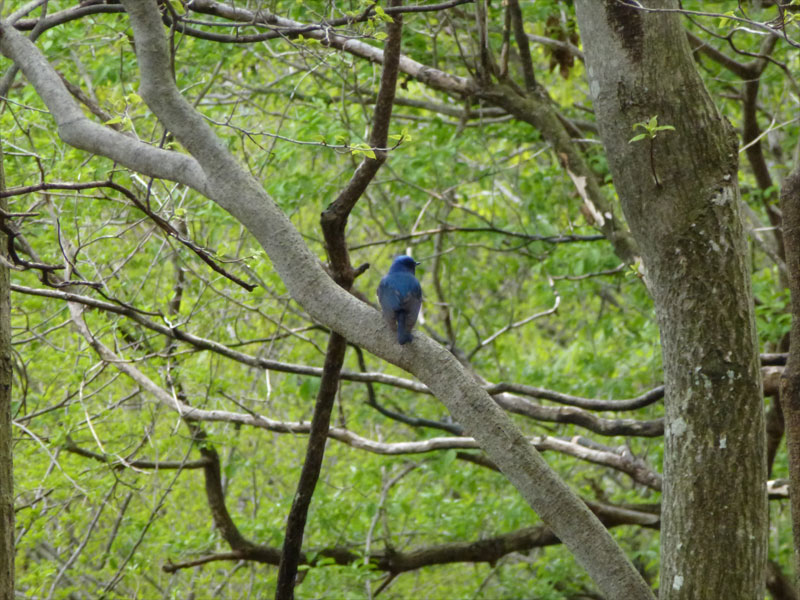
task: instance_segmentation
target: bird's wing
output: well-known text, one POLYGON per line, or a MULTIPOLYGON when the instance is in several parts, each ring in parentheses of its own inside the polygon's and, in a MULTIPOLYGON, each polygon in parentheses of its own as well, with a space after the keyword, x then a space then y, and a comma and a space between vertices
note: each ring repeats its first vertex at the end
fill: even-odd
POLYGON ((404 279, 399 287, 402 305, 402 309, 409 311, 419 310, 422 296, 421 287, 418 280, 412 276, 404 279))
POLYGON ((395 286, 392 283, 386 276, 381 281, 378 288, 378 296, 379 302, 384 312, 389 311, 403 310, 403 299, 400 290, 395 286))
POLYGON ((378 298, 384 313, 392 313, 398 311, 404 311, 415 319, 421 305, 422 293, 419 281, 412 275, 398 273, 390 274, 381 280, 378 289, 378 298))

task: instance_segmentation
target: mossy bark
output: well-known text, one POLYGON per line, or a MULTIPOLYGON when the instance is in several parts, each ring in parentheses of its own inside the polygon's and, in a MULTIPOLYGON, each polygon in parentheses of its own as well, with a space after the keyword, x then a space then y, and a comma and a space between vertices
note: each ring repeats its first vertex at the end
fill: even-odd
MULTIPOLYGON (((664 371, 666 412, 660 598, 672 600, 762 599, 766 560, 767 520, 765 430, 750 275, 749 253, 740 213, 737 140, 729 123, 720 115, 696 71, 682 24, 677 14, 642 11, 613 0, 584 0, 577 2, 578 18, 587 58, 587 71, 598 122, 623 211, 639 248, 660 328, 664 371), (659 124, 673 127, 632 143, 635 123, 648 123, 655 115, 659 124)), ((676 0, 652 0, 647 8, 678 8, 676 0)))
POLYGON ((792 322, 790 336, 790 348, 788 360, 781 381, 780 399, 785 422, 786 440, 789 463, 790 493, 795 563, 795 577, 800 583, 800 166, 783 182, 781 193, 781 207, 787 271, 791 295, 792 322))
MULTIPOLYGON (((11 415, 12 365, 10 334, 10 296, 9 269, 0 263, 0 600, 12 600, 14 596, 14 511, 11 415)), ((0 148, 0 190, 5 189, 5 180, 3 168, 3 154, 0 148)), ((4 249, 7 242, 6 236, 0 232, 0 249, 4 249)), ((0 209, 7 211, 7 201, 0 198, 0 209)))

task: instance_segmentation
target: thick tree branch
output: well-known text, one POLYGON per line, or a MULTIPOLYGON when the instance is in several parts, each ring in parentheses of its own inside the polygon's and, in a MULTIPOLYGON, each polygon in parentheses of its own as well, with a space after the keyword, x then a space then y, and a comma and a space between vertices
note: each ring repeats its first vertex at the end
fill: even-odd
MULTIPOLYGON (((349 215, 386 158, 386 151, 376 149, 386 147, 396 86, 402 34, 402 14, 397 14, 387 25, 387 37, 382 75, 374 113, 370 141, 375 157, 366 156, 336 200, 322 213, 320 221, 326 243, 326 247, 334 279, 342 288, 349 291, 357 274, 364 269, 354 270, 350 262, 345 234, 349 215)), ((330 334, 322 376, 310 429, 306 456, 291 509, 288 517, 276 588, 276 600, 291 600, 293 596, 308 510, 321 469, 333 405, 338 391, 341 371, 347 346, 347 339, 333 330, 330 334)), ((398 8, 402 0, 392 0, 389 7, 398 8)))
MULTIPOLYGON (((14 382, 12 345, 10 278, 9 270, 5 265, 6 259, 2 253, 2 247, 7 246, 8 238, 0 232, 0 312, 0 599, 11 600, 15 595, 15 558, 14 463, 12 425, 12 404, 14 397, 12 390, 14 382)), ((0 192, 6 190, 5 157, 3 150, 3 139, 4 133, 0 132, 0 192)), ((7 200, 0 197, 0 211, 7 214, 9 209, 7 200)))
POLYGON ((231 517, 226 505, 221 475, 221 467, 218 453, 212 445, 204 443, 206 436, 205 432, 190 423, 190 428, 193 432, 195 439, 200 442, 199 447, 201 454, 205 460, 204 471, 204 479, 206 496, 215 527, 233 550, 244 551, 262 551, 259 547, 245 538, 241 533, 231 517))
POLYGON ((12 27, 0 20, 0 52, 20 67, 25 75, 47 106, 57 125, 59 137, 66 143, 82 150, 110 158, 132 169, 150 176, 178 181, 202 192, 206 187, 206 178, 198 164, 192 157, 154 147, 89 120, 75 102, 72 96, 44 57, 30 41, 12 27))
MULTIPOLYGON (((561 544, 558 537, 545 526, 534 526, 499 535, 470 542, 453 542, 415 549, 407 552, 387 551, 374 553, 368 557, 369 563, 379 570, 396 575, 429 566, 465 562, 469 563, 494 562, 512 552, 524 552, 535 548, 561 544)), ((660 519, 657 514, 587 501, 587 506, 607 529, 623 525, 636 525, 651 529, 659 529, 660 519)), ((236 550, 178 563, 168 562, 161 569, 170 573, 220 560, 248 560, 277 566, 279 559, 278 549, 260 546, 249 550, 236 550)), ((321 549, 315 552, 313 561, 305 553, 301 557, 301 564, 315 566, 323 559, 333 559, 333 564, 347 565, 364 560, 362 556, 354 552, 348 546, 321 549)))
POLYGON ((500 383, 491 385, 486 388, 491 395, 495 396, 504 392, 511 392, 545 400, 549 400, 557 403, 589 410, 614 411, 625 411, 634 410, 648 406, 662 399, 664 394, 664 386, 659 386, 635 398, 623 400, 605 400, 579 397, 522 384, 510 383, 500 383))
POLYGON ((308 511, 321 469, 330 423, 331 415, 339 384, 339 375, 344 359, 347 343, 346 339, 336 332, 331 332, 329 339, 321 381, 310 426, 306 455, 291 508, 287 520, 284 541, 282 549, 275 595, 276 600, 291 600, 294 596, 294 589, 297 570, 301 560, 302 546, 308 511))
MULTIPOLYGON (((410 349, 395 345, 376 310, 360 302, 329 279, 290 221, 264 192, 263 186, 240 167, 200 115, 180 96, 172 79, 169 53, 155 0, 124 0, 132 24, 141 75, 140 96, 194 158, 172 174, 203 192, 247 227, 263 247, 289 291, 313 317, 372 352, 414 373, 446 404, 457 422, 473 435, 539 514, 556 532, 604 592, 611 597, 652 598, 652 592, 602 525, 526 442, 524 436, 448 351, 421 334, 410 349)), ((63 111, 58 91, 68 94, 60 82, 55 89, 52 82, 59 79, 35 47, 25 43, 20 34, 5 26, 0 27, 0 50, 26 65, 28 78, 38 90, 51 112, 63 111)), ((71 100, 66 112, 73 118, 59 121, 61 135, 68 141, 87 144, 86 132, 91 130, 71 100)), ((123 166, 156 170, 158 176, 169 177, 168 170, 141 158, 154 155, 147 151, 137 155, 119 151, 115 157, 123 166)), ((99 126, 98 137, 92 136, 92 149, 106 155, 110 152, 95 140, 110 141, 104 127, 99 126)), ((170 152, 156 151, 166 159, 173 157, 170 152)))
POLYGON ((583 427, 598 434, 610 436, 622 435, 648 437, 660 437, 664 431, 663 419, 642 420, 632 419, 605 419, 577 407, 553 407, 540 405, 520 396, 506 393, 492 394, 497 404, 508 411, 541 421, 564 423, 569 423, 583 427))

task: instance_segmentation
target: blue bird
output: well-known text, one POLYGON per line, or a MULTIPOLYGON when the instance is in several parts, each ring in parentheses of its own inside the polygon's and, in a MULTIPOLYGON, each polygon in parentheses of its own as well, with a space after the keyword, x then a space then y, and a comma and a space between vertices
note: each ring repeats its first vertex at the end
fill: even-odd
POLYGON ((378 287, 377 293, 383 316, 388 325, 397 332, 397 339, 399 344, 403 345, 412 341, 411 330, 415 324, 420 310, 422 299, 421 285, 415 276, 415 267, 420 264, 411 257, 406 255, 400 255, 394 259, 387 275, 383 277, 378 287))

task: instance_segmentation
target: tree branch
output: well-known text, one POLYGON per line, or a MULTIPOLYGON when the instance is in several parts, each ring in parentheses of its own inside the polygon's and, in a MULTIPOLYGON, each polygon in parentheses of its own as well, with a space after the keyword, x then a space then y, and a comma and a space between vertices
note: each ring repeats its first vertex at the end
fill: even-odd
MULTIPOLYGON (((77 183, 79 182, 62 182, 42 183, 11 189, 0 193, 0 197, 8 197, 46 190, 66 189, 71 190, 82 190, 103 187, 115 190, 123 195, 138 209, 150 218, 167 236, 175 239, 193 252, 214 271, 222 275, 248 291, 252 291, 256 286, 246 282, 230 273, 213 260, 211 253, 183 235, 166 220, 154 212, 129 189, 110 180, 77 183)), ((50 267, 54 269, 63 267, 50 267)))
POLYGON ((167 470, 182 469, 196 469, 206 467, 210 462, 206 459, 195 461, 158 461, 136 460, 127 461, 119 457, 115 458, 107 455, 93 452, 80 447, 71 440, 69 440, 61 447, 66 451, 104 463, 110 464, 113 469, 120 470, 127 468, 142 469, 167 470))
POLYGON ((59 137, 66 143, 82 150, 110 158, 132 169, 151 176, 178 181, 202 192, 206 189, 206 178, 195 159, 179 153, 156 148, 89 120, 77 105, 59 77, 38 49, 26 38, 12 27, 0 20, 0 52, 20 67, 25 75, 47 106, 57 125, 59 137))
MULTIPOLYGON (((367 559, 376 569, 396 575, 429 566, 464 562, 473 563, 487 562, 492 563, 513 552, 524 552, 539 547, 557 545, 562 542, 548 527, 540 525, 470 542, 457 542, 440 544, 404 552, 389 550, 373 553, 367 559)), ((586 502, 588 507, 606 528, 611 528, 623 525, 636 525, 652 529, 660 529, 660 518, 657 514, 593 502, 586 502)), ((177 563, 169 562, 162 567, 163 571, 170 573, 220 560, 248 560, 277 566, 279 558, 277 548, 259 547, 251 550, 242 550, 211 555, 188 561, 177 563)), ((361 556, 344 546, 316 550, 312 561, 303 553, 300 564, 315 566, 323 559, 332 559, 335 565, 348 565, 363 560, 361 556)))
MULTIPOLYGON (((447 405, 455 420, 474 436, 542 518, 555 531, 606 595, 641 599, 653 597, 650 590, 620 548, 596 518, 525 440, 521 432, 447 350, 421 334, 410 349, 395 344, 376 310, 360 302, 330 280, 289 219, 265 193, 263 186, 239 166, 205 121, 180 95, 171 76, 169 53, 156 0, 122 0, 132 23, 141 75, 140 94, 154 113, 193 157, 172 175, 195 185, 248 228, 263 247, 289 291, 313 317, 368 350, 417 375, 447 405)), ((63 110, 53 93, 52 80, 58 78, 36 48, 26 43, 19 33, 4 25, 0 27, 0 50, 28 65, 27 77, 39 92, 52 113, 63 110)), ((59 133, 67 142, 88 143, 84 133, 92 130, 70 99, 68 113, 73 118, 59 122, 59 133)), ((154 157, 151 151, 136 155, 117 151, 119 162, 131 168, 152 168, 161 176, 168 176, 162 165, 152 165, 141 156, 154 157)), ((92 138, 92 148, 105 156, 110 152, 99 141, 109 141, 105 128, 97 126, 99 136, 92 138)), ((184 409, 170 398, 169 404, 176 410, 184 409)), ((171 160, 171 152, 154 151, 171 160)), ((59 80, 58 87, 64 95, 68 94, 59 80)))
MULTIPOLYGON (((251 11, 212 0, 193 0, 191 4, 192 9, 198 12, 214 15, 238 22, 274 26, 296 32, 295 36, 301 34, 305 37, 315 39, 326 46, 338 49, 375 63, 382 63, 384 58, 382 49, 358 40, 338 35, 328 30, 320 30, 317 25, 309 25, 271 14, 265 17, 264 13, 251 11)), ((474 83, 469 79, 453 75, 437 69, 429 67, 402 55, 399 64, 400 71, 432 87, 452 94, 470 96, 475 90, 474 83)), ((279 33, 273 37, 280 37, 279 33)))
MULTIPOLYGON (((332 410, 339 384, 347 343, 345 337, 334 331, 330 334, 322 376, 310 428, 306 456, 291 509, 288 517, 275 594, 276 600, 292 600, 309 506, 319 477, 326 444, 332 410)), ((336 200, 321 214, 320 221, 326 243, 326 249, 335 281, 344 289, 349 291, 357 274, 364 271, 366 267, 354 270, 350 262, 345 234, 349 214, 385 160, 388 153, 382 150, 373 150, 374 157, 366 156, 336 200)), ((397 14, 387 25, 387 36, 381 80, 374 112, 369 144, 373 149, 387 147, 389 126, 395 94, 400 53, 402 28, 402 14, 397 14)), ((400 7, 402 0, 391 0, 390 8, 400 7)))
POLYGON ((534 73, 530 50, 527 36, 524 29, 524 24, 521 11, 518 0, 508 0, 507 9, 510 13, 516 42, 520 55, 526 91, 530 93, 536 89, 537 85, 534 73))

